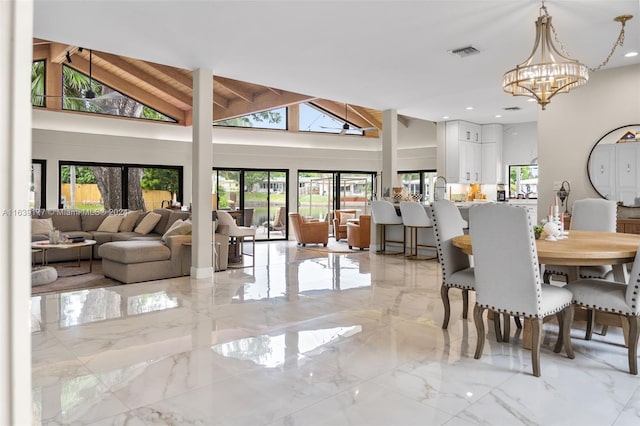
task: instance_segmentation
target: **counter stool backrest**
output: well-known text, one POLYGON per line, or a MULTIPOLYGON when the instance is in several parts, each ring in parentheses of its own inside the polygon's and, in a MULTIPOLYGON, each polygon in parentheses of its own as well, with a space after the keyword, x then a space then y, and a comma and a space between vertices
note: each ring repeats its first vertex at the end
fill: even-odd
POLYGON ((384 200, 372 200, 371 207, 372 219, 375 224, 402 225, 403 223, 402 217, 397 214, 395 208, 391 202, 384 200))
POLYGON ((405 226, 416 227, 431 227, 432 225, 431 219, 429 217, 425 208, 422 204, 414 202, 406 201, 400 202, 400 207, 402 218, 403 223, 405 226))

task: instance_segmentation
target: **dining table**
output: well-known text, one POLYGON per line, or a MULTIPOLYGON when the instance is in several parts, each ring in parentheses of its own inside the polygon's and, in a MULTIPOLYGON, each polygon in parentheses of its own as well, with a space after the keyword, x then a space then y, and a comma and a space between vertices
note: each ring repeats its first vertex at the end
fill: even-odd
MULTIPOLYGON (((628 278, 627 270, 625 265, 634 262, 637 250, 640 245, 640 235, 612 232, 569 230, 564 238, 555 240, 546 239, 544 233, 536 242, 538 261, 542 268, 543 264, 563 265, 568 267, 568 278, 569 282, 577 280, 580 266, 612 265, 614 281, 626 283, 628 278)), ((626 321, 621 321, 619 316, 603 312, 596 312, 596 324, 609 325, 625 328, 629 326, 626 321)), ((452 244, 468 255, 473 255, 471 235, 466 234, 452 238, 452 244)), ((525 327, 523 333, 523 344, 525 348, 531 349, 531 339, 529 323, 525 320, 525 327)), ((587 317, 576 310, 576 319, 579 320, 587 317)))

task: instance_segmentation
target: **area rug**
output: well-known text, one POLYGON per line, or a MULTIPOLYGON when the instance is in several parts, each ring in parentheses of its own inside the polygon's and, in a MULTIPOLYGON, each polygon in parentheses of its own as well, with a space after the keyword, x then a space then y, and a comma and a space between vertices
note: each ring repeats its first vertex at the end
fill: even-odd
MULTIPOLYGON (((107 287, 121 285, 119 281, 104 277, 101 266, 101 262, 93 260, 92 272, 88 274, 65 276, 70 274, 69 270, 77 269, 75 267, 71 268, 66 266, 64 262, 49 265, 54 267, 58 270, 59 278, 52 283, 38 286, 32 286, 32 295, 36 295, 46 293, 102 287, 107 287)), ((84 271, 88 271, 89 265, 87 261, 83 261, 79 270, 84 271)), ((75 264, 73 261, 67 265, 75 264)))

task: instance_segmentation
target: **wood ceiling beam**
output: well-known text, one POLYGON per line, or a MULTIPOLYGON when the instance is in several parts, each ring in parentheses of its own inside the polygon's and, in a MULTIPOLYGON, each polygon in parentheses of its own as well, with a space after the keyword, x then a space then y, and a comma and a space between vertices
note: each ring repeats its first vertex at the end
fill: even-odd
MULTIPOLYGON (((182 124, 184 123, 184 110, 164 100, 150 94, 145 90, 118 77, 98 66, 94 63, 92 69, 92 77, 101 82, 111 87, 115 90, 140 102, 164 114, 177 120, 182 124)), ((76 56, 68 66, 86 74, 89 74, 89 62, 80 56, 76 56)))
POLYGON ((50 50, 48 45, 41 44, 39 45, 34 45, 33 50, 33 54, 32 58, 34 61, 39 60, 47 60, 49 57, 50 50))
MULTIPOLYGON (((190 90, 192 90, 193 84, 192 78, 188 75, 181 72, 178 69, 164 65, 144 61, 145 64, 160 72, 190 90)), ((229 99, 218 94, 214 91, 213 103, 221 108, 228 109, 229 99)))
POLYGON ((77 46, 55 43, 53 42, 49 45, 51 62, 56 63, 62 63, 66 61, 66 57, 67 51, 71 55, 75 54, 78 50, 77 46))
POLYGON ((93 51, 93 55, 105 61, 136 78, 150 85, 182 103, 192 107, 192 97, 184 93, 137 67, 115 55, 101 52, 93 51))
POLYGON ((354 105, 349 105, 349 107, 353 112, 359 116, 370 125, 364 127, 375 126, 379 131, 382 127, 382 123, 372 115, 364 108, 354 105))
POLYGON ((217 83, 228 89, 246 102, 253 103, 256 96, 256 92, 249 89, 249 85, 245 83, 239 81, 217 76, 214 76, 214 86, 216 82, 217 83))
POLYGON ((280 95, 284 92, 281 90, 265 86, 267 89, 277 95, 280 95))
POLYGON ((266 91, 256 96, 253 103, 249 103, 243 100, 234 101, 230 102, 228 110, 222 111, 219 109, 214 109, 214 121, 219 121, 243 116, 249 114, 262 112, 277 108, 286 107, 290 105, 313 100, 315 98, 310 96, 291 92, 285 92, 281 95, 277 95, 269 91, 266 91))

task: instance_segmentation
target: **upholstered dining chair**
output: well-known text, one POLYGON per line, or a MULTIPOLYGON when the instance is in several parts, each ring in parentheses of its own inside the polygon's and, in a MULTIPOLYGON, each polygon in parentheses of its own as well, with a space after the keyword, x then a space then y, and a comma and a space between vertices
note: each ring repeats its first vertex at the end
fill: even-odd
MULTIPOLYGON (((600 231, 605 232, 616 232, 617 214, 617 207, 616 202, 610 200, 600 199, 584 199, 576 200, 573 205, 570 229, 576 230, 600 231)), ((583 278, 599 278, 604 279, 613 268, 607 265, 601 266, 580 266, 578 277, 583 278)), ((561 265, 545 265, 544 282, 549 283, 552 275, 557 275, 562 276, 565 281, 568 282, 568 267, 561 265)))
POLYGON ((463 226, 465 222, 455 204, 448 200, 442 199, 431 203, 432 219, 439 261, 442 273, 441 295, 444 307, 444 316, 442 328, 447 329, 450 317, 450 311, 449 288, 457 288, 462 290, 463 302, 463 318, 466 319, 468 315, 468 292, 475 290, 475 281, 474 270, 470 265, 469 256, 451 244, 453 238, 464 234, 463 226))
POLYGON ((347 223, 347 241, 349 249, 356 247, 361 250, 368 249, 370 245, 370 233, 371 215, 359 215, 359 222, 351 222, 347 223))
POLYGON ((418 230, 421 229, 432 230, 433 226, 426 209, 422 204, 416 202, 406 201, 402 201, 400 204, 400 209, 403 223, 405 227, 409 229, 410 241, 409 247, 410 251, 409 258, 426 260, 433 259, 433 257, 421 258, 418 255, 418 247, 430 247, 435 248, 435 245, 425 244, 420 244, 418 240, 418 230))
POLYGON ((347 227, 348 219, 355 219, 357 214, 356 209, 335 210, 334 213, 333 226, 334 224, 334 236, 336 241, 347 238, 347 227))
POLYGON ((245 266, 255 266, 255 246, 256 228, 242 226, 238 226, 232 216, 227 211, 217 210, 217 219, 220 223, 220 225, 228 225, 228 234, 229 236, 237 239, 241 256, 247 255, 253 257, 252 265, 242 265, 245 266), (252 243, 252 249, 251 254, 244 252, 244 243, 247 238, 250 238, 252 243))
MULTIPOLYGON (((371 214, 374 225, 381 225, 381 249, 376 252, 381 253, 386 253, 386 242, 398 243, 402 243, 403 250, 402 253, 405 254, 405 244, 406 244, 404 228, 402 217, 398 215, 395 208, 392 203, 386 200, 373 200, 371 203, 371 214), (403 226, 403 241, 393 240, 388 240, 386 237, 386 226, 403 226)), ((400 254, 395 252, 392 254, 400 254)))
POLYGON ((628 346, 628 360, 630 374, 638 375, 637 361, 640 326, 640 248, 639 246, 630 275, 628 284, 599 279, 581 279, 571 282, 565 287, 572 292, 574 303, 591 311, 605 312, 618 315, 629 324, 628 331, 623 328, 628 346))
MULTIPOLYGON (((476 300, 474 311, 474 320, 478 335, 474 358, 481 359, 485 341, 483 315, 484 309, 492 309, 495 313, 505 315, 505 319, 512 315, 522 316, 531 323, 532 335, 532 364, 534 377, 540 376, 540 358, 541 330, 544 318, 551 315, 556 315, 561 329, 553 352, 560 352, 563 345, 569 358, 574 359, 570 336, 570 329, 573 317, 572 293, 567 289, 542 283, 532 223, 526 210, 519 207, 491 203, 470 207, 470 231, 474 261, 476 300)), ((505 340, 508 340, 508 321, 505 321, 505 340)), ((500 320, 497 314, 494 318, 494 324, 500 320)))

